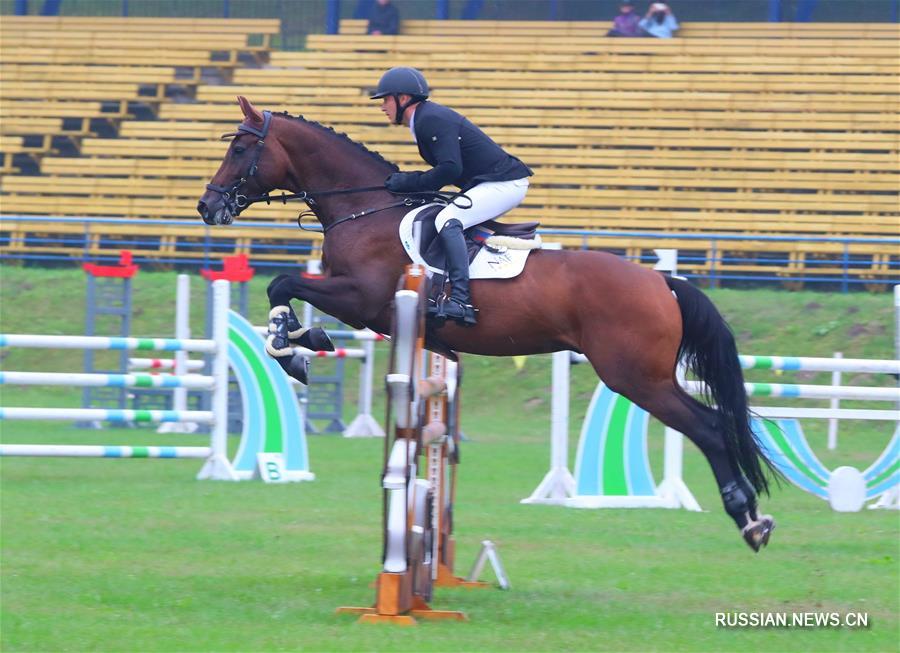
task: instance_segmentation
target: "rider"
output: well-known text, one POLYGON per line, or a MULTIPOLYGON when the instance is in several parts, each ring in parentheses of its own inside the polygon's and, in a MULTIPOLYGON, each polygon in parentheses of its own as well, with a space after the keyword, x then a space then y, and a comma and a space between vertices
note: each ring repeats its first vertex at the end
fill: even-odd
POLYGON ((392 173, 384 183, 391 192, 436 191, 449 184, 457 185, 471 199, 471 206, 466 203, 465 208, 451 203, 437 214, 435 222, 446 256, 451 292, 448 300, 441 303, 434 312, 435 317, 454 320, 466 325, 475 325, 476 319, 469 288, 468 255, 463 230, 504 214, 522 202, 529 184, 527 178, 534 173, 517 158, 508 154, 473 123, 453 110, 428 100, 429 86, 422 72, 410 67, 395 67, 383 74, 371 99, 382 99, 381 109, 393 123, 408 125, 423 159, 433 167, 427 171, 392 173))

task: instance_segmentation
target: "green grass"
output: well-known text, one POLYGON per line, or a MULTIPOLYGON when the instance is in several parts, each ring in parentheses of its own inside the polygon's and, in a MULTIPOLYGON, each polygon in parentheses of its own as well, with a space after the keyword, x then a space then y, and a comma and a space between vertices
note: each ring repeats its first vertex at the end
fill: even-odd
MULTIPOLYGON (((5 651, 407 651, 897 651, 900 622, 900 519, 887 511, 834 514, 825 503, 790 486, 778 490, 762 505, 779 519, 770 547, 757 556, 747 549, 722 509, 707 463, 691 445, 686 446, 684 478, 707 513, 654 510, 577 510, 520 504, 546 472, 549 460, 549 360, 533 356, 519 372, 508 359, 466 358, 463 462, 456 513, 458 572, 467 573, 482 538, 496 541, 512 583, 512 590, 438 590, 434 607, 465 610, 469 623, 428 623, 412 629, 363 626, 333 611, 340 605, 368 605, 375 595, 369 584, 379 570, 381 503, 378 481, 382 441, 319 436, 308 439, 315 482, 281 486, 194 481, 199 461, 119 461, 60 459, 0 459, 0 548, 2 554, 0 648, 5 651), (715 612, 867 612, 867 629, 716 629, 715 612)), ((893 318, 889 295, 793 293, 755 290, 711 292, 747 353, 891 357, 893 318)), ((76 271, 0 267, 0 332, 83 333, 83 274, 76 271)), ((0 422, 3 442, 200 444, 200 436, 160 436, 148 428, 89 431, 55 423, 0 422)), ((824 449, 824 424, 806 423, 812 446, 829 468, 848 463, 864 469, 891 438, 891 425, 842 422, 838 451, 824 449)), ((135 281, 137 335, 171 335, 174 274, 140 272, 135 281)), ((2 369, 80 371, 81 352, 3 351, 2 369)), ((79 405, 77 388, 0 388, 2 405, 79 405)), ((595 381, 584 366, 573 369, 572 448, 595 381)), ((264 278, 252 290, 254 321, 265 315, 264 278)), ((659 477, 661 441, 655 428, 650 442, 654 468, 659 477)), ((194 302, 194 332, 200 333, 202 306, 194 302)))

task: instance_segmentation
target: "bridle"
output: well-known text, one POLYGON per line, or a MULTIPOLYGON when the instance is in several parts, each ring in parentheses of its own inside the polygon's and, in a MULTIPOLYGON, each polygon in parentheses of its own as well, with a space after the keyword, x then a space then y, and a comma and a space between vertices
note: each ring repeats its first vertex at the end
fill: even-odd
MULTIPOLYGON (((265 201, 269 205, 272 200, 279 201, 285 204, 289 201, 304 201, 311 209, 317 204, 315 197, 378 191, 391 192, 384 185, 315 191, 304 191, 288 194, 283 192, 278 196, 272 197, 268 192, 258 195, 247 195, 240 192, 243 185, 256 176, 259 162, 272 119, 271 111, 263 111, 263 126, 259 129, 243 123, 237 126, 237 134, 248 133, 258 137, 252 158, 244 174, 229 186, 221 186, 210 183, 206 185, 207 189, 222 195, 228 211, 232 217, 236 216, 252 204, 265 201)), ((409 207, 422 204, 435 199, 448 203, 462 197, 469 201, 471 207, 471 199, 463 193, 434 191, 414 192, 399 193, 405 196, 402 200, 384 207, 364 210, 336 220, 322 229, 326 232, 341 223, 386 210, 404 206, 409 207)), ((310 212, 304 211, 298 215, 297 222, 301 229, 309 229, 304 227, 302 221, 310 212)))
POLYGON ((242 123, 237 127, 238 133, 248 133, 258 137, 253 155, 245 173, 229 186, 221 186, 210 183, 206 185, 207 189, 221 194, 231 216, 237 216, 253 202, 253 198, 240 193, 240 188, 257 174, 259 162, 272 119, 271 111, 263 111, 263 124, 261 129, 242 123))

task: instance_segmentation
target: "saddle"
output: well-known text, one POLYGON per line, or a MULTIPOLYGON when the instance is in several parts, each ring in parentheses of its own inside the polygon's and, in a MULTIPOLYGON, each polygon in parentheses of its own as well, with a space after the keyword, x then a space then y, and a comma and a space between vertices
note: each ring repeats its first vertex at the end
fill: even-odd
MULTIPOLYGON (((542 242, 537 230, 539 223, 504 224, 491 219, 464 231, 467 248, 470 279, 510 279, 520 274, 531 251, 541 248, 542 242)), ((427 276, 432 280, 429 300, 436 303, 447 290, 446 281, 446 257, 435 227, 434 218, 447 205, 441 202, 418 207, 408 212, 399 225, 399 239, 407 255, 413 262, 425 266, 427 276)))
MULTIPOLYGON (((536 233, 540 223, 534 222, 507 224, 489 220, 464 231, 468 254, 468 260, 471 264, 482 248, 497 253, 509 249, 518 249, 527 250, 540 248, 541 239, 536 233)), ((445 206, 437 204, 425 206, 415 217, 414 224, 420 225, 419 251, 422 257, 429 266, 442 270, 446 269, 446 259, 443 248, 437 237, 437 230, 434 223, 434 218, 445 206)))

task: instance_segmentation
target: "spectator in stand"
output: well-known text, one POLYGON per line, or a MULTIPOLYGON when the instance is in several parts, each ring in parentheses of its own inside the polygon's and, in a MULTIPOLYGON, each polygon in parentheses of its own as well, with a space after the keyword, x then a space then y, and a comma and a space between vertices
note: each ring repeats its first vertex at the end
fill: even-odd
POLYGON ((371 10, 367 29, 367 33, 373 35, 395 35, 399 33, 400 20, 399 13, 396 7, 392 4, 391 0, 378 0, 371 10))
POLYGON ((614 18, 613 27, 607 34, 607 36, 614 37, 638 37, 643 35, 639 27, 640 19, 639 15, 634 10, 634 4, 629 0, 623 0, 620 5, 620 13, 614 18))
POLYGON ((671 38, 680 27, 674 15, 668 5, 662 2, 653 2, 644 18, 640 21, 639 25, 643 36, 659 38, 671 38))

